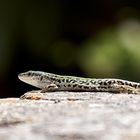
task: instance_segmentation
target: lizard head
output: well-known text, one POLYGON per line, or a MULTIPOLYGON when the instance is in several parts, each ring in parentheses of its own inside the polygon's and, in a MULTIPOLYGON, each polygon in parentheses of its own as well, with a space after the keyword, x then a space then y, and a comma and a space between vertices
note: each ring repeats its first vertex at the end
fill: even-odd
POLYGON ((52 83, 50 76, 51 77, 50 75, 52 74, 48 73, 47 73, 39 71, 30 71, 32 70, 22 73, 19 74, 18 77, 20 80, 26 83, 36 87, 41 88, 48 84, 52 83))

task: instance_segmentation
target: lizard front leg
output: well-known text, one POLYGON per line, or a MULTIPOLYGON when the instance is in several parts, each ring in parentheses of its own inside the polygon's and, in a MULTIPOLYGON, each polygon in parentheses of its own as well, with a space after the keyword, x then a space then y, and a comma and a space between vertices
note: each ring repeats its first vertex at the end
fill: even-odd
POLYGON ((47 85, 42 88, 41 93, 49 92, 54 91, 55 91, 59 88, 58 87, 56 84, 50 83, 52 84, 47 85))
POLYGON ((48 84, 50 85, 43 86, 42 90, 40 91, 30 91, 30 92, 25 94, 20 97, 20 99, 26 99, 35 100, 39 100, 43 99, 44 101, 44 95, 43 94, 47 92, 56 91, 58 88, 58 86, 54 84, 48 84))

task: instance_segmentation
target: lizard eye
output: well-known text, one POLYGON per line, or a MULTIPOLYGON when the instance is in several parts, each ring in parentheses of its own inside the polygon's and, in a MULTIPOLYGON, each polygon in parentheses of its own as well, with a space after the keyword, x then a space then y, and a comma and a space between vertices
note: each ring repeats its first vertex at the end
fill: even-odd
POLYGON ((29 71, 28 76, 32 76, 32 72, 30 72, 29 71))

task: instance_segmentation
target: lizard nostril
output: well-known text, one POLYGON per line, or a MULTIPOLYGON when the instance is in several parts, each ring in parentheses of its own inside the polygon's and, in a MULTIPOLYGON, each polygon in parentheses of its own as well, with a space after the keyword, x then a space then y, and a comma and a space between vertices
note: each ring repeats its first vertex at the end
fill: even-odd
POLYGON ((25 75, 25 73, 22 73, 18 74, 18 77, 21 77, 25 75))

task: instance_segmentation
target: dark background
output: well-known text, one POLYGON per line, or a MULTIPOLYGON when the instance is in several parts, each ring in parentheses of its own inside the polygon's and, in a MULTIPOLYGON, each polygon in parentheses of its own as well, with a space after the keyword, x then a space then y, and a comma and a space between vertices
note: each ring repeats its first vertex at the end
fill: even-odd
POLYGON ((88 0, 84 1, 78 0, 23 0, 4 0, 0 2, 0 97, 18 97, 25 92, 34 88, 18 80, 17 75, 28 70, 37 70, 66 75, 71 75, 88 77, 99 78, 120 78, 140 82, 140 5, 138 0, 88 0))

